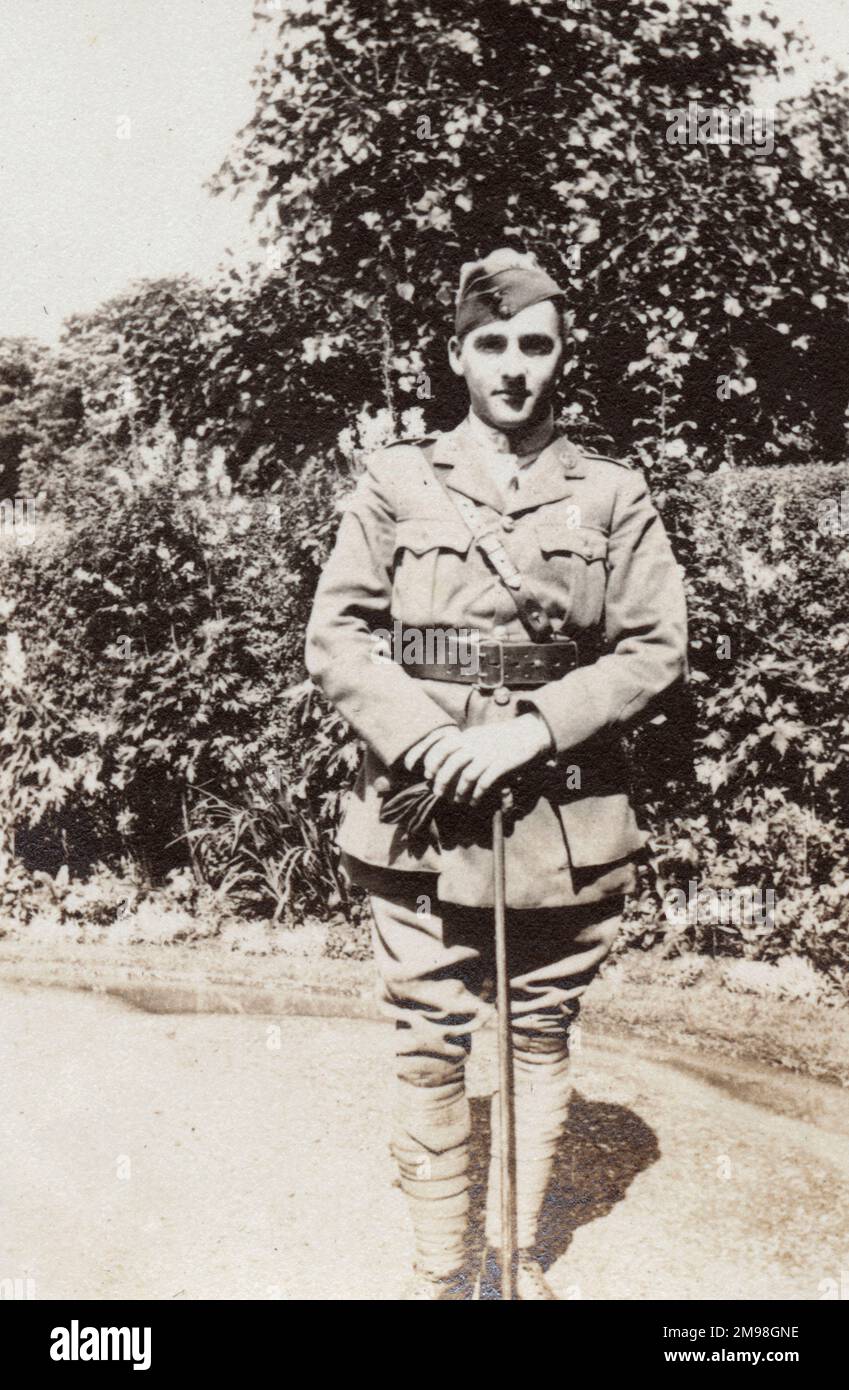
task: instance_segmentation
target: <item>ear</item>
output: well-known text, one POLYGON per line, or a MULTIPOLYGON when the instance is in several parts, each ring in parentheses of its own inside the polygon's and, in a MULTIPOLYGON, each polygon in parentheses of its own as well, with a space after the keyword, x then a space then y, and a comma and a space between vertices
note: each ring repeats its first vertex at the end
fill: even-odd
POLYGON ((448 346, 448 355, 450 366, 455 375, 464 376, 465 374, 461 359, 462 347, 462 341, 456 336, 452 336, 449 341, 448 346))

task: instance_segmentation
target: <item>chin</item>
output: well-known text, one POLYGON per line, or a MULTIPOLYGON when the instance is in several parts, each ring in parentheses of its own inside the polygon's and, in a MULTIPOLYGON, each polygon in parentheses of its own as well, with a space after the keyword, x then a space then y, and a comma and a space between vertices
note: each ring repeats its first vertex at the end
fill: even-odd
POLYGON ((500 400, 494 403, 495 408, 491 409, 490 413, 493 424, 498 428, 504 431, 523 426, 533 418, 535 402, 531 398, 518 407, 511 407, 500 400))

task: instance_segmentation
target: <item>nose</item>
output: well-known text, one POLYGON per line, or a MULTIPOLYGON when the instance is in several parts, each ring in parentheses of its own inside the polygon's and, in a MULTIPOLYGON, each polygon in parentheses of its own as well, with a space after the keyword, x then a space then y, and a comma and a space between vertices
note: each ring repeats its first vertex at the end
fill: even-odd
POLYGON ((511 344, 507 349, 502 360, 502 372, 505 379, 516 380, 523 380, 525 373, 525 364, 517 344, 511 344))

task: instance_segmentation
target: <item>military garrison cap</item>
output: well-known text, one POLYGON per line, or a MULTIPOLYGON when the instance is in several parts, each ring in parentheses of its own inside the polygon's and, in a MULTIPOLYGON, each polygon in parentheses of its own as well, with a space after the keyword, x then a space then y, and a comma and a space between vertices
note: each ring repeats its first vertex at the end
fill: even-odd
POLYGON ((489 322, 509 318, 532 304, 548 299, 564 298, 564 292, 542 268, 532 253, 520 253, 507 247, 494 251, 481 261, 466 263, 462 266, 456 304, 455 330, 458 337, 489 322))

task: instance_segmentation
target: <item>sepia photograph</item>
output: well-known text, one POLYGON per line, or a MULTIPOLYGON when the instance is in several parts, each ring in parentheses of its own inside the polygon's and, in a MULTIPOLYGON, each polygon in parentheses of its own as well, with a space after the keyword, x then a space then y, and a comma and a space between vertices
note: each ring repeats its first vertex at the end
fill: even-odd
POLYGON ((214 1320, 256 1352, 279 1338, 281 1302, 566 1301, 569 1322, 635 1370, 683 1362, 814 1365, 838 1340, 834 1304, 849 1294, 849 0, 113 0, 4 0, 2 22, 0 484, 0 1304, 29 1364, 112 1362, 126 1370, 207 1369, 182 1342, 202 1326, 209 1370, 222 1372, 214 1320))

